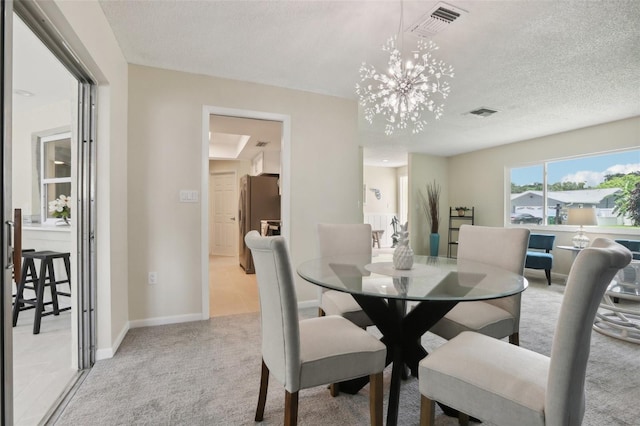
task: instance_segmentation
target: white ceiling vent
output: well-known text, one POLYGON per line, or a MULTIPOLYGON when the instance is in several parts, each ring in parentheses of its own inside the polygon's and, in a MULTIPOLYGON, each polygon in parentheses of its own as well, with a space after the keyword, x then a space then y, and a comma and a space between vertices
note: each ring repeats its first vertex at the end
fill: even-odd
POLYGON ((258 147, 263 147, 270 143, 267 141, 258 141, 255 146, 258 147))
POLYGON ((410 32, 422 37, 429 37, 447 28, 452 23, 461 17, 462 15, 467 13, 467 11, 440 1, 430 12, 429 12, 423 16, 414 24, 409 29, 410 32))
POLYGON ((471 114, 480 117, 488 117, 499 111, 484 107, 481 107, 476 109, 469 112, 469 114, 471 114))

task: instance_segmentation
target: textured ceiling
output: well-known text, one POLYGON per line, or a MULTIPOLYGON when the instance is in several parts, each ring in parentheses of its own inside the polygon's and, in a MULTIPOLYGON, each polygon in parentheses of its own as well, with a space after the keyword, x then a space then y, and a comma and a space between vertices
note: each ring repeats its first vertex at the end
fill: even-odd
MULTIPOLYGON (((469 13, 432 38, 440 47, 437 56, 454 66, 456 74, 442 120, 432 120, 425 131, 417 136, 408 135, 384 136, 380 122, 371 126, 360 117, 359 130, 368 164, 377 164, 383 158, 406 157, 406 152, 419 152, 437 155, 451 155, 640 115, 640 1, 450 1, 469 13), (500 111, 487 119, 466 114, 478 107, 488 107, 500 111)), ((397 1, 128 1, 102 0, 101 4, 127 60, 131 63, 260 83, 355 99, 354 85, 358 82, 358 69, 363 60, 384 69, 388 57, 379 49, 388 37, 398 32, 401 4, 397 1)), ((430 1, 406 1, 404 5, 404 20, 406 29, 438 3, 430 1)), ((405 33, 405 49, 415 44, 416 36, 405 33)))

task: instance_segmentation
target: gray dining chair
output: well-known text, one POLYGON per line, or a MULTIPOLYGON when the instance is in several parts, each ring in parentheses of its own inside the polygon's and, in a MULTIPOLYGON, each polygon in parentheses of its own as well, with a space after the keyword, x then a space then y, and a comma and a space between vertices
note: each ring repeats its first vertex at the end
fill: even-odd
POLYGON ((285 387, 285 402, 284 425, 297 425, 298 393, 302 389, 368 376, 370 381, 370 412, 372 425, 382 425, 382 409, 383 405, 382 374, 385 367, 386 347, 376 338, 346 319, 336 315, 299 320, 295 286, 288 252, 284 238, 279 236, 263 237, 256 231, 251 231, 244 238, 253 256, 259 292, 262 336, 262 367, 259 396, 255 419, 262 422, 270 373, 285 387))
MULTIPOLYGON (((521 294, 508 297, 484 301, 463 302, 458 304, 439 321, 429 331, 445 339, 449 340, 464 331, 475 331, 499 339, 508 337, 511 344, 519 345, 519 333, 521 294)), ((530 230, 523 228, 506 228, 465 225, 461 225, 459 233, 458 259, 470 260, 500 267, 514 273, 523 275, 530 230)))
POLYGON ((568 426, 581 425, 585 410, 585 397, 584 388, 593 322, 600 302, 606 289, 617 271, 629 264, 632 257, 628 249, 608 239, 596 238, 590 246, 579 253, 570 270, 549 357, 475 332, 465 332, 439 347, 419 363, 419 390, 421 394, 421 425, 434 425, 434 400, 465 413, 458 417, 461 424, 467 424, 469 415, 494 425, 557 425, 568 426))
MULTIPOLYGON (((321 257, 355 255, 372 256, 372 229, 370 224, 331 224, 319 223, 317 229, 321 257)), ((341 315, 360 327, 365 328, 373 325, 373 321, 369 318, 356 301, 350 294, 334 290, 321 289, 319 315, 341 315)))

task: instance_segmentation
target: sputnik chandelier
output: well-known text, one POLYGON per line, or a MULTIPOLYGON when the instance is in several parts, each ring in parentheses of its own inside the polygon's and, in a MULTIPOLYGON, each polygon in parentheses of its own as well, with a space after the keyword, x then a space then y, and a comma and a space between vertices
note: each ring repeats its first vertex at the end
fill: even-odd
POLYGON ((404 29, 403 23, 402 1, 399 34, 388 39, 382 50, 390 54, 387 73, 378 72, 374 66, 363 63, 360 68, 361 83, 356 85, 356 93, 359 97, 360 104, 364 107, 364 117, 371 125, 376 115, 382 116, 386 120, 385 134, 389 136, 398 131, 410 129, 413 134, 422 133, 427 123, 425 116, 427 109, 438 120, 443 113, 444 103, 436 103, 436 98, 446 99, 450 91, 450 86, 446 78, 454 78, 453 67, 433 57, 433 52, 439 48, 433 41, 418 40, 416 51, 412 51, 412 59, 404 62, 402 50, 404 29), (396 38, 400 39, 400 50, 396 45, 396 38))

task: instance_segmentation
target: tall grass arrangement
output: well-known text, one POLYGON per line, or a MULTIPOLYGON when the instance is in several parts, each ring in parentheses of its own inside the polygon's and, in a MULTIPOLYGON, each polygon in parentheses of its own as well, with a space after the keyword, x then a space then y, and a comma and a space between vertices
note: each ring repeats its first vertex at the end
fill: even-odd
POLYGON ((439 200, 441 191, 441 187, 435 182, 426 184, 426 191, 427 195, 425 196, 423 192, 419 190, 419 194, 422 207, 426 217, 430 225, 430 230, 432 234, 437 234, 439 229, 439 200))

